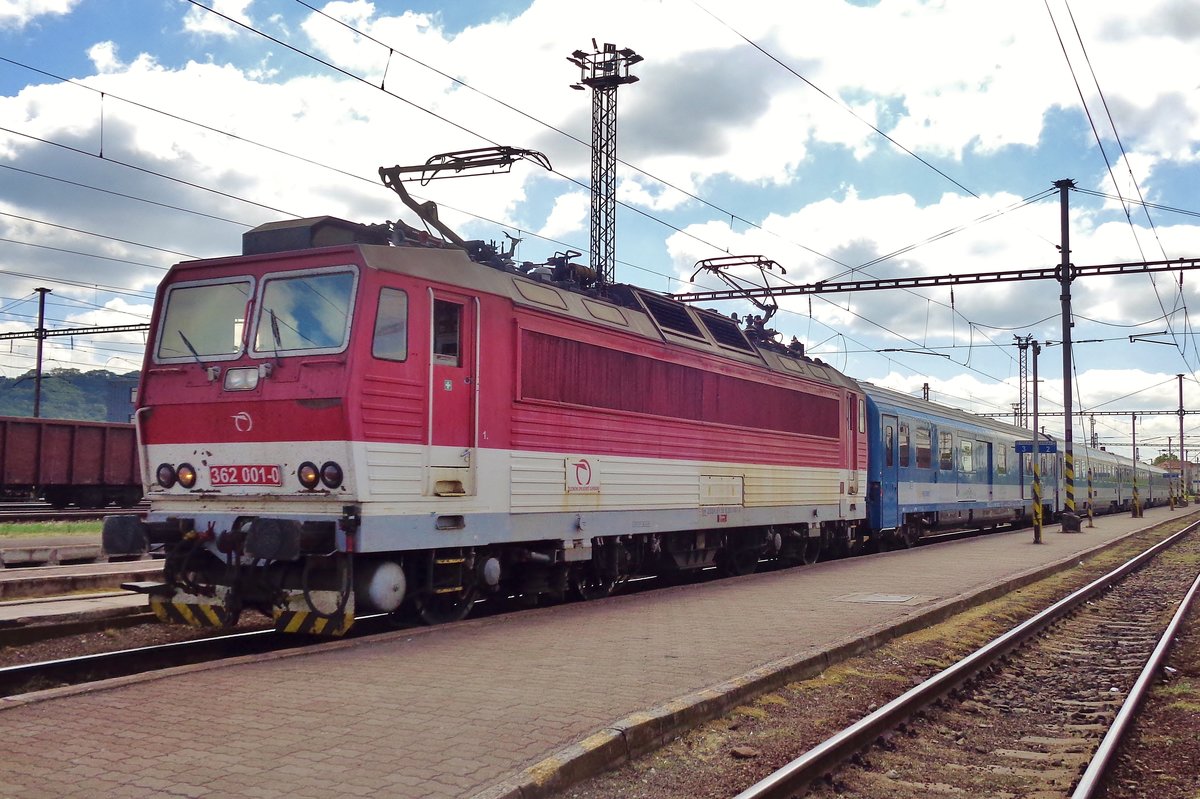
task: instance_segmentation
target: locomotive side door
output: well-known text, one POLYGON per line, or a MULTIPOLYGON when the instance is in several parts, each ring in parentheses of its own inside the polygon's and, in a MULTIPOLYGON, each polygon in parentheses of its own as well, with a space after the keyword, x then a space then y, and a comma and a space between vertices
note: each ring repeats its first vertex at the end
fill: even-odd
POLYGON ((477 359, 476 320, 477 304, 470 298, 431 289, 429 417, 430 444, 437 446, 475 447, 474 423, 475 391, 477 359))

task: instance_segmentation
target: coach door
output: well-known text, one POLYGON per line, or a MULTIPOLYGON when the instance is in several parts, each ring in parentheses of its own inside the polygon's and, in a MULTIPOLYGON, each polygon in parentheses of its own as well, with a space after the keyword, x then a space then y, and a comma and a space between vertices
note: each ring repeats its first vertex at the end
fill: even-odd
POLYGON ((906 424, 904 436, 900 436, 900 429, 897 416, 883 415, 881 419, 883 442, 883 468, 881 474, 881 514, 878 527, 891 529, 899 527, 898 495, 899 475, 899 466, 903 458, 904 465, 908 466, 908 437, 906 424))
POLYGON ((429 398, 430 418, 430 444, 437 446, 470 447, 475 445, 474 425, 475 391, 477 359, 477 303, 474 299, 430 290, 432 310, 430 330, 431 352, 429 398))
POLYGON ((978 479, 983 489, 979 499, 994 500, 995 473, 993 458, 993 442, 979 441, 976 444, 976 463, 978 479))

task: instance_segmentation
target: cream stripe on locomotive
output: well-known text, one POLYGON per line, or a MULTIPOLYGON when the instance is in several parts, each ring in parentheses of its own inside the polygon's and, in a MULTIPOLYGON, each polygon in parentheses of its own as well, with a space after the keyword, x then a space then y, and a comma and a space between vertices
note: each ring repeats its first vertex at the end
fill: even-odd
POLYGON ((460 537, 476 543, 520 537, 519 524, 508 516, 525 520, 567 514, 589 516, 619 515, 610 528, 629 532, 681 528, 677 525, 773 524, 865 518, 865 497, 853 490, 866 484, 865 474, 845 469, 714 463, 601 455, 414 446, 363 442, 291 442, 268 444, 214 444, 201 449, 164 444, 148 448, 151 463, 188 461, 198 468, 199 478, 193 493, 179 488, 152 491, 153 517, 176 513, 217 521, 225 513, 337 518, 346 503, 361 502, 366 548, 375 549, 382 534, 379 519, 388 518, 396 531, 434 525, 431 518, 459 514, 475 521, 468 534, 439 533, 439 545, 455 545, 460 537), (282 485, 211 486, 211 466, 279 465, 282 485), (295 475, 297 464, 307 460, 319 465, 329 458, 344 465, 345 481, 338 490, 301 491, 295 475), (197 504, 197 492, 211 498, 197 504))

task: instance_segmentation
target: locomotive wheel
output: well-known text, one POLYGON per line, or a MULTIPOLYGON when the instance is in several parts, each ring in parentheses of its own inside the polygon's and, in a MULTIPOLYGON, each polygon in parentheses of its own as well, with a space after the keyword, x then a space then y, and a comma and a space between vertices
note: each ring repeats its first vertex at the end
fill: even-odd
POLYGON ((611 595, 617 583, 616 579, 607 579, 598 575, 592 569, 586 569, 573 574, 571 580, 571 586, 575 594, 584 601, 589 601, 604 598, 611 595))
POLYGON ((718 573, 724 576, 739 576, 753 573, 757 568, 760 553, 757 547, 746 547, 738 549, 722 549, 717 553, 716 562, 718 573))
POLYGON ((476 600, 476 591, 471 587, 460 593, 448 594, 427 594, 414 598, 414 602, 418 616, 422 622, 428 625, 435 625, 449 623, 462 620, 469 614, 476 600))
POLYGON ((821 541, 820 537, 808 537, 801 549, 801 560, 804 565, 811 565, 815 563, 819 560, 821 552, 821 541))

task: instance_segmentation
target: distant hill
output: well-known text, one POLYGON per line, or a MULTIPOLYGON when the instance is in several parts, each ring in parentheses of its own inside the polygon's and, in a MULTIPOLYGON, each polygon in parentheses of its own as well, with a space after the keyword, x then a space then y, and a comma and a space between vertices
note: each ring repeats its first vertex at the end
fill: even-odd
MULTIPOLYGON (((138 371, 118 374, 104 370, 84 371, 73 369, 55 369, 43 373, 42 380, 40 413, 41 417, 101 421, 128 422, 134 410, 131 392, 138 382, 138 371)), ((0 377, 0 415, 23 417, 33 416, 35 372, 31 370, 17 378, 0 377)))

